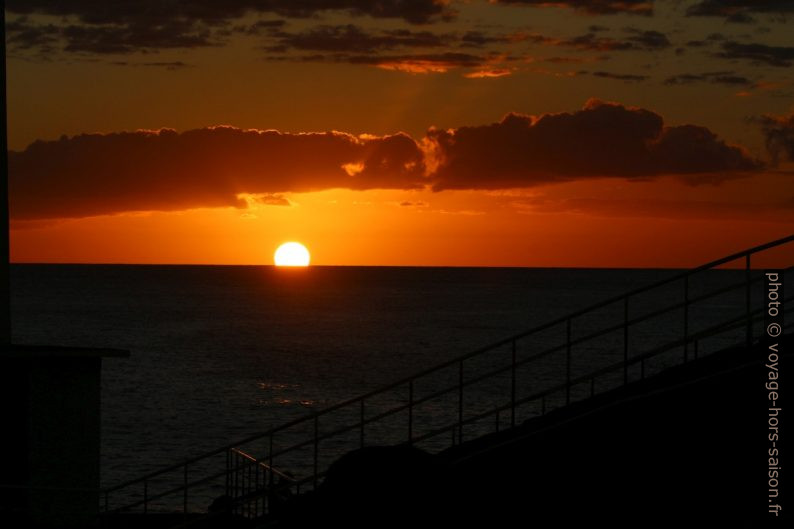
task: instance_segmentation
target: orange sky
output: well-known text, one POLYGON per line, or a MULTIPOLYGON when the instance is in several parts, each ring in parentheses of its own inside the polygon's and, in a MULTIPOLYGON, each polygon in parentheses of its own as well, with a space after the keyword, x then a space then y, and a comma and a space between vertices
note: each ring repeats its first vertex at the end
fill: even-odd
POLYGON ((238 10, 197 13, 179 2, 132 14, 108 2, 105 13, 93 13, 80 1, 67 5, 7 1, 10 178, 12 223, 11 254, 15 262, 269 264, 279 243, 295 239, 309 246, 315 265, 688 267, 792 233, 794 229, 794 78, 794 42, 778 13, 765 13, 746 1, 741 24, 703 1, 603 2, 597 10, 572 1, 546 7, 507 2, 445 2, 422 0, 383 11, 367 2, 331 2, 308 18, 293 3, 273 2, 270 11, 242 1, 238 10))

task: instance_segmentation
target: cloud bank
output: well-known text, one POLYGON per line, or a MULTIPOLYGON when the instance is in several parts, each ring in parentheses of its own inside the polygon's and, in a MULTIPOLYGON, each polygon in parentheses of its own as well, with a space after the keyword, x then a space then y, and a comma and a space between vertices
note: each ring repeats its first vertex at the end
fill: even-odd
POLYGON ((9 187, 11 216, 16 219, 81 217, 140 210, 176 210, 200 207, 245 206, 237 195, 317 190, 338 187, 361 190, 377 188, 414 189, 425 185, 423 155, 415 141, 403 134, 379 137, 359 137, 337 132, 301 134, 245 130, 228 127, 215 127, 178 133, 172 130, 83 135, 52 141, 37 141, 21 152, 9 152, 9 187))
POLYGON ((693 125, 665 127, 661 116, 646 110, 591 99, 582 110, 572 113, 548 114, 539 117, 511 114, 498 123, 484 126, 466 127, 451 131, 431 130, 428 136, 433 145, 438 166, 434 176, 433 189, 493 189, 529 186, 592 177, 648 178, 665 174, 689 175, 709 174, 709 182, 717 172, 724 176, 759 169, 762 165, 739 147, 728 145, 706 128, 693 125))
POLYGON ((653 0, 563 0, 559 1, 539 0, 495 0, 494 3, 513 5, 523 5, 537 7, 562 7, 582 12, 591 15, 631 14, 646 15, 651 15, 653 12, 653 0))
MULTIPOLYGON (((419 141, 401 133, 386 136, 354 135, 338 132, 294 134, 268 130, 246 130, 225 126, 191 130, 179 133, 170 129, 102 134, 86 134, 54 141, 36 141, 23 151, 9 153, 10 212, 15 220, 81 217, 147 210, 169 211, 203 207, 246 207, 245 196, 314 191, 336 188, 359 190, 376 189, 498 189, 521 188, 594 177, 649 179, 664 175, 680 175, 691 183, 714 182, 760 170, 764 165, 741 148, 727 144, 706 128, 693 125, 665 126, 662 117, 648 110, 592 100, 580 111, 536 116, 510 114, 498 123, 445 130, 432 129, 419 141)), ((789 132, 782 136, 768 123, 773 145, 785 145, 792 138, 790 121, 777 124, 789 132)))

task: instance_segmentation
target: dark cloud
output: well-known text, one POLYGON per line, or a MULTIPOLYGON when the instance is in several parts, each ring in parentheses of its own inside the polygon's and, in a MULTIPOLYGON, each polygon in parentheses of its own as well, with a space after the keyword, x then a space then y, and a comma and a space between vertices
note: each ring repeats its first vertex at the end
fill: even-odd
POLYGON ((99 54, 126 54, 135 52, 145 49, 194 48, 209 46, 219 43, 212 38, 210 30, 205 28, 194 28, 191 23, 184 21, 168 21, 154 26, 127 26, 119 28, 104 26, 91 26, 71 25, 61 28, 60 33, 65 42, 63 50, 69 52, 81 52, 99 54))
POLYGON ((649 50, 658 50, 667 48, 672 45, 666 35, 657 31, 649 30, 645 30, 627 29, 627 32, 633 35, 626 40, 639 48, 649 50))
POLYGON ((9 152, 9 183, 11 216, 17 220, 68 217, 80 217, 138 210, 174 210, 201 207, 240 206, 239 194, 271 194, 287 191, 304 191, 333 188, 365 189, 378 188, 413 189, 425 185, 423 155, 415 141, 404 135, 359 138, 343 133, 290 134, 273 131, 257 131, 218 127, 177 133, 171 130, 84 135, 52 141, 37 141, 22 152, 9 152))
POLYGON ((525 36, 526 40, 539 45, 567 47, 581 50, 606 52, 611 51, 654 51, 668 48, 671 44, 666 35, 655 31, 643 31, 630 29, 625 31, 630 35, 624 38, 601 37, 593 32, 570 38, 554 38, 539 34, 530 34, 525 36))
POLYGON ((87 24, 98 25, 127 25, 143 21, 154 22, 165 20, 190 20, 213 26, 221 25, 249 14, 275 14, 286 17, 307 18, 329 11, 344 11, 354 15, 365 15, 377 18, 394 18, 413 23, 426 23, 440 17, 449 17, 453 15, 443 0, 227 0, 221 2, 216 0, 68 0, 6 0, 6 10, 12 13, 25 14, 35 13, 62 16, 72 16, 87 24))
POLYGON ((462 45, 472 47, 482 47, 491 44, 511 43, 525 40, 526 38, 523 34, 505 35, 497 35, 487 34, 480 31, 468 31, 460 39, 462 45))
POLYGON ((716 54, 719 57, 729 59, 740 59, 778 67, 787 67, 791 66, 794 59, 794 47, 772 46, 756 43, 751 43, 747 44, 734 41, 723 42, 722 51, 716 54))
POLYGON ((59 42, 58 35, 61 29, 52 24, 33 24, 25 16, 18 19, 6 22, 7 46, 12 49, 21 50, 25 50, 36 49, 46 51, 51 51, 59 42))
POLYGON ((8 22, 6 27, 9 48, 15 50, 35 50, 41 53, 50 53, 57 50, 95 54, 129 54, 135 52, 179 48, 195 48, 216 45, 222 42, 212 36, 210 29, 186 20, 164 20, 150 24, 137 23, 118 26, 65 24, 66 25, 38 24, 24 17, 8 22))
POLYGON ((404 47, 429 48, 442 46, 449 43, 453 36, 436 34, 428 31, 414 31, 403 29, 375 32, 367 31, 355 25, 350 24, 338 26, 323 25, 296 33, 290 33, 281 31, 272 33, 276 43, 264 49, 273 52, 284 52, 291 49, 305 51, 370 53, 404 47))
POLYGON ((146 67, 165 68, 166 70, 173 71, 182 69, 192 67, 193 65, 179 61, 157 62, 137 62, 119 61, 115 61, 110 64, 119 66, 142 67, 146 67))
POLYGON ((582 35, 568 39, 562 39, 558 40, 552 39, 547 40, 542 43, 554 45, 574 48, 582 50, 595 51, 623 51, 630 50, 635 48, 634 44, 624 40, 618 40, 606 37, 598 37, 592 33, 582 35))
POLYGON ((789 0, 702 0, 688 8, 686 12, 687 16, 716 17, 725 18, 726 21, 736 23, 751 23, 755 21, 753 15, 763 14, 780 15, 794 13, 794 3, 789 0))
POLYGON ((775 164, 779 163, 782 159, 794 162, 794 113, 783 116, 765 115, 755 120, 761 125, 762 132, 765 138, 766 146, 775 164))
POLYGON ((712 33, 702 40, 694 40, 686 42, 686 46, 696 48, 700 48, 709 46, 716 42, 725 41, 725 36, 719 33, 712 33))
POLYGON ((439 18, 450 18, 453 14, 442 0, 381 0, 374 2, 363 0, 230 0, 221 2, 214 0, 101 0, 7 0, 6 7, 8 13, 23 16, 9 22, 7 29, 10 45, 18 49, 60 49, 64 51, 103 54, 124 54, 133 52, 175 48, 193 48, 221 43, 235 29, 252 34, 283 25, 281 21, 266 20, 247 26, 231 27, 232 23, 247 15, 273 15, 306 18, 330 11, 343 11, 353 15, 401 19, 412 24, 424 24, 439 18), (41 24, 30 21, 32 15, 49 15, 61 18, 59 23, 41 24))
POLYGON ((602 71, 586 72, 580 72, 583 73, 589 73, 594 76, 597 77, 609 79, 619 80, 627 82, 638 82, 646 80, 650 78, 648 76, 631 74, 619 74, 608 72, 602 71))
POLYGON ((274 30, 282 28, 288 23, 284 20, 277 19, 275 20, 261 20, 249 25, 240 25, 233 28, 234 32, 250 35, 260 35, 264 33, 268 33, 274 30))
POLYGON ((666 174, 686 175, 717 174, 719 178, 759 169, 762 165, 740 148, 727 145, 706 128, 690 125, 665 127, 661 116, 646 110, 592 100, 582 110, 574 113, 547 114, 538 117, 510 114, 499 123, 475 127, 464 127, 454 130, 431 130, 428 134, 436 167, 433 189, 494 189, 523 187, 590 177, 616 177, 644 179, 666 174))
POLYGON ((579 57, 560 57, 556 56, 543 59, 543 62, 547 62, 555 64, 579 64, 587 62, 593 62, 597 60, 606 60, 605 57, 590 59, 579 57))
POLYGON ((652 15, 654 0, 562 0, 558 1, 540 0, 496 0, 496 3, 511 5, 521 5, 539 7, 563 7, 583 12, 592 15, 625 14, 652 15))
MULTIPOLYGON (((430 129, 420 142, 402 133, 388 136, 355 136, 340 132, 293 134, 274 131, 243 130, 227 126, 192 130, 180 133, 170 130, 88 134, 52 141, 36 141, 23 151, 9 153, 10 213, 15 222, 45 219, 93 216, 131 211, 164 211, 206 207, 244 207, 252 202, 279 205, 288 203, 280 193, 342 188, 358 190, 375 189, 493 189, 516 188, 595 177, 613 177, 640 180, 674 174, 690 183, 716 182, 764 168, 739 147, 727 145, 706 128, 690 125, 665 127, 661 116, 647 110, 593 100, 578 112, 530 116, 511 114, 498 123, 447 130, 430 129)), ((792 156, 792 118, 766 118, 764 125, 770 148, 783 149, 792 156)))
POLYGON ((720 84, 731 86, 745 86, 752 85, 753 81, 743 76, 741 76, 729 71, 720 71, 718 72, 709 72, 696 74, 688 73, 675 75, 667 78, 664 82, 665 85, 683 85, 707 82, 707 83, 720 84))

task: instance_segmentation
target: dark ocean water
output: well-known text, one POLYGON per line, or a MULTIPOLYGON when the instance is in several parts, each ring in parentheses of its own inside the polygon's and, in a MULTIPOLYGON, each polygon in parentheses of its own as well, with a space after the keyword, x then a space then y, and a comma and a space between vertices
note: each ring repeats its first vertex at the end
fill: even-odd
MULTIPOLYGON (((638 270, 313 267, 304 271, 264 267, 30 265, 12 266, 12 312, 14 341, 18 343, 122 348, 131 351, 130 359, 108 359, 103 362, 102 443, 103 484, 113 484, 374 389, 395 380, 549 320, 676 273, 670 270, 638 270)), ((690 311, 690 329, 744 308, 742 293, 715 298, 690 311)), ((681 312, 632 330, 632 347, 682 333, 681 312)), ((595 365, 606 349, 622 350, 622 331, 605 338, 601 345, 584 345, 574 350, 577 369, 595 365)), ((631 302, 632 315, 684 299, 680 282, 631 302)), ((621 303, 573 322, 574 336, 623 319, 625 307, 621 303)), ((742 271, 711 271, 691 280, 690 293, 742 280, 742 271)), ((557 327, 539 339, 541 343, 558 343, 565 330, 557 327)), ((741 338, 740 332, 710 346, 732 343, 741 338)))

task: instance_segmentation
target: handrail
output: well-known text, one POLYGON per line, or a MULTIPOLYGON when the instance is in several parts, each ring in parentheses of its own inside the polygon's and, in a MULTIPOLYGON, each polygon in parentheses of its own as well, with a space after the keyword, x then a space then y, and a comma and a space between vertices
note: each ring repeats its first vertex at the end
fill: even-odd
MULTIPOLYGON (((646 355, 628 356, 628 329, 634 325, 683 308, 686 320, 688 308, 696 303, 724 293, 746 288, 749 296, 750 286, 763 278, 751 278, 750 257, 759 252, 794 242, 794 234, 789 236, 738 252, 618 295, 458 356, 376 389, 245 438, 114 486, 102 489, 106 503, 110 493, 135 485, 144 484, 168 473, 183 469, 186 477, 188 466, 226 452, 238 450, 241 446, 270 437, 271 445, 268 457, 261 459, 244 454, 259 464, 268 459, 267 471, 283 475, 271 465, 273 458, 306 446, 315 445, 313 476, 307 479, 317 484, 317 478, 324 474, 317 466, 317 445, 322 440, 360 428, 362 447, 364 442, 364 426, 405 410, 409 411, 409 442, 424 439, 425 435, 414 437, 411 433, 411 414, 414 407, 440 396, 459 391, 458 420, 441 432, 460 428, 471 420, 463 418, 463 388, 512 370, 513 397, 510 406, 513 410, 524 399, 515 399, 516 368, 565 349, 568 366, 564 384, 553 387, 557 390, 568 388, 580 378, 572 378, 570 371, 570 347, 624 329, 624 359, 609 367, 609 372, 623 367, 626 382, 628 375, 627 367, 644 360, 646 355), (685 292, 689 292, 689 276, 743 258, 746 272, 746 280, 691 298, 685 295, 684 300, 632 318, 628 314, 628 300, 655 289, 685 279, 685 292), (626 312, 621 322, 572 339, 570 332, 570 322, 579 317, 623 301, 626 312), (515 344, 522 339, 562 324, 567 324, 568 336, 564 343, 520 359, 515 356, 515 344), (513 356, 511 364, 481 373, 476 377, 463 380, 463 363, 467 360, 503 347, 512 344, 513 356), (460 370, 458 383, 414 400, 413 393, 414 381, 457 365, 460 370), (364 403, 374 397, 407 385, 410 393, 409 402, 368 417, 364 416, 364 403), (330 432, 318 432, 317 425, 320 418, 333 412, 357 404, 361 405, 361 420, 330 432), (313 420, 315 430, 312 438, 276 451, 272 449, 272 436, 297 425, 310 424, 313 420)), ((746 313, 723 324, 752 325, 755 313, 750 311, 749 297, 746 313)), ((698 332, 687 335, 685 323, 684 339, 673 341, 669 348, 681 346, 697 340, 698 332)), ((586 380, 598 376, 602 369, 584 376, 586 380)), ((186 491, 190 484, 185 476, 185 484, 177 489, 186 491)), ((496 413, 507 408, 497 407, 496 413)), ((304 479, 293 481, 297 483, 304 483, 304 479)), ((794 266, 789 266, 785 271, 793 270, 794 266)))
POLYGON ((248 460, 252 463, 257 465, 269 472, 271 472, 279 477, 292 482, 296 482, 295 478, 262 461, 238 448, 232 448, 230 451, 248 460))

